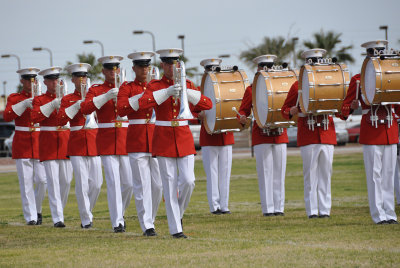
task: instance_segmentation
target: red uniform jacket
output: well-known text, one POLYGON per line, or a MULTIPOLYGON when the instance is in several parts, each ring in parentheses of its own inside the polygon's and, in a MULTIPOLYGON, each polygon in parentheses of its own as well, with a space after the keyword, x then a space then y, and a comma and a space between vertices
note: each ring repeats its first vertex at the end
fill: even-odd
POLYGON ((17 116, 12 109, 12 105, 16 104, 22 101, 31 97, 31 94, 24 91, 20 93, 15 93, 10 95, 7 100, 7 104, 4 113, 4 121, 10 121, 15 120, 15 126, 24 127, 28 127, 32 131, 20 131, 16 130, 13 140, 12 151, 12 158, 15 159, 28 158, 39 159, 39 133, 33 126, 34 124, 31 119, 31 109, 27 108, 21 116, 17 116))
MULTIPOLYGON (((67 159, 67 149, 70 132, 69 129, 60 129, 57 131, 40 131, 39 140, 39 153, 40 161, 63 159, 67 159)), ((60 126, 57 119, 57 110, 55 109, 52 113, 49 118, 43 115, 40 109, 41 106, 50 102, 56 98, 55 94, 47 92, 40 96, 35 97, 33 101, 33 109, 31 113, 31 118, 34 123, 40 123, 40 127, 56 127, 60 126)))
POLYGON ((118 102, 117 100, 118 108, 118 112, 120 116, 128 116, 128 120, 143 119, 148 122, 144 124, 129 124, 128 131, 126 143, 126 149, 128 153, 145 152, 152 153, 152 142, 155 125, 149 122, 152 116, 153 111, 153 107, 138 110, 138 111, 133 110, 129 103, 129 98, 142 93, 146 90, 147 86, 146 82, 141 82, 137 80, 131 82, 126 82, 121 85, 118 95, 118 102))
MULTIPOLYGON (((324 130, 324 128, 315 126, 314 131, 310 129, 307 123, 308 118, 306 114, 305 117, 298 116, 297 145, 300 146, 305 146, 311 144, 330 144, 335 145, 337 144, 334 124, 332 116, 329 116, 329 121, 328 130, 324 130)), ((283 106, 281 110, 282 115, 287 119, 290 119, 291 117, 289 113, 291 107, 296 106, 298 95, 298 81, 296 81, 291 87, 283 106)), ((314 119, 321 121, 322 116, 315 116, 314 119)))
MULTIPOLYGON (((101 95, 109 91, 115 85, 108 82, 104 82, 103 84, 96 84, 91 87, 88 92, 85 98, 84 102, 81 103, 81 109, 82 113, 87 115, 95 111, 98 119, 98 123, 116 123, 115 121, 117 117, 117 111, 114 100, 112 99, 107 102, 99 109, 97 109, 93 102, 93 98, 97 96, 101 95)), ((126 149, 127 127, 121 127, 117 123, 115 127, 103 128, 99 127, 96 139, 97 148, 99 155, 127 155, 126 149)))
MULTIPOLYGON (((175 127, 169 126, 156 126, 155 127, 153 139, 153 155, 157 156, 172 157, 183 157, 188 155, 195 154, 194 140, 191 132, 189 126, 179 126, 175 127)), ((171 121, 176 120, 180 109, 180 101, 176 105, 174 98, 170 97, 160 105, 157 104, 153 96, 153 91, 167 88, 175 83, 164 76, 161 80, 153 80, 148 84, 148 88, 139 100, 139 105, 140 109, 146 109, 151 107, 155 107, 156 115, 156 119, 160 121, 171 121)), ((212 103, 210 99, 205 96, 201 95, 200 100, 196 106, 190 104, 191 110, 204 110, 211 109, 212 103)), ((187 80, 187 88, 194 89, 196 90, 194 85, 191 81, 187 80)))
MULTIPOLYGON (((371 106, 367 105, 362 99, 361 95, 361 87, 358 94, 358 98, 361 103, 362 110, 369 110, 368 114, 363 114, 361 122, 360 131, 359 143, 369 145, 384 145, 395 144, 399 142, 398 135, 398 126, 395 116, 394 118, 392 126, 388 127, 387 123, 383 124, 378 124, 378 127, 372 126, 371 122, 368 122, 370 117, 370 110, 371 106)), ((350 107, 352 102, 356 97, 357 86, 356 81, 360 79, 360 73, 352 77, 346 97, 344 100, 341 112, 343 116, 346 117, 354 111, 350 107)), ((378 111, 378 115, 381 114, 384 118, 387 114, 385 107, 381 106, 378 111)), ((397 115, 400 111, 399 106, 396 105, 395 107, 397 115)))
MULTIPOLYGON (((268 136, 262 132, 262 130, 254 120, 253 124, 252 135, 252 146, 254 146, 260 144, 275 144, 288 143, 288 140, 287 131, 285 127, 284 130, 281 135, 272 136, 268 136)), ((250 85, 250 86, 246 88, 239 111, 239 113, 246 116, 246 117, 250 115, 251 114, 252 104, 252 85, 250 85)))
MULTIPOLYGON (((97 156, 98 154, 96 145, 96 141, 97 129, 85 129, 81 129, 76 131, 70 131, 70 139, 69 137, 67 156, 97 156)), ((64 125, 70 122, 70 127, 84 126, 86 119, 82 113, 83 112, 79 111, 72 120, 65 114, 65 109, 74 104, 76 101, 81 100, 81 93, 77 91, 73 93, 67 95, 62 98, 61 106, 59 111, 57 115, 59 125, 64 125)))
POLYGON ((201 125, 200 136, 200 145, 201 147, 206 146, 221 146, 230 145, 234 144, 234 136, 232 132, 227 132, 216 134, 208 134, 203 124, 201 125))

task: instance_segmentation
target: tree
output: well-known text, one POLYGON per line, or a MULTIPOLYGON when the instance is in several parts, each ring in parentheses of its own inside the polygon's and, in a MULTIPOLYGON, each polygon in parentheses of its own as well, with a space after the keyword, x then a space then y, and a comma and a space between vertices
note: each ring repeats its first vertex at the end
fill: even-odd
MULTIPOLYGON (((353 45, 345 46, 340 47, 342 48, 337 48, 337 45, 342 42, 340 38, 342 34, 340 33, 336 33, 333 31, 324 32, 321 28, 321 31, 313 34, 314 40, 308 41, 304 41, 303 44, 307 49, 320 48, 327 50, 326 57, 337 57, 340 62, 348 62, 352 63, 355 61, 351 54, 348 53, 348 50, 353 48, 353 45)), ((299 59, 301 54, 304 50, 299 52, 299 59)))
MULTIPOLYGON (((83 53, 81 54, 77 54, 78 63, 87 63, 91 65, 93 67, 89 70, 88 75, 90 79, 91 77, 91 80, 96 81, 101 80, 102 78, 101 73, 102 75, 102 64, 98 62, 97 62, 96 58, 93 53, 87 54, 83 53)), ((73 64, 73 62, 68 61, 66 65, 67 66, 73 64)), ((62 74, 68 77, 72 76, 68 73, 64 73, 62 74)))
POLYGON ((288 39, 291 41, 287 41, 284 37, 279 36, 275 38, 264 37, 263 41, 259 46, 252 47, 247 50, 241 52, 239 56, 240 59, 245 62, 248 66, 252 68, 256 67, 256 64, 252 60, 256 57, 262 55, 268 54, 272 54, 277 56, 276 63, 281 64, 286 61, 287 63, 290 59, 291 54, 294 48, 294 43, 292 39, 288 39))

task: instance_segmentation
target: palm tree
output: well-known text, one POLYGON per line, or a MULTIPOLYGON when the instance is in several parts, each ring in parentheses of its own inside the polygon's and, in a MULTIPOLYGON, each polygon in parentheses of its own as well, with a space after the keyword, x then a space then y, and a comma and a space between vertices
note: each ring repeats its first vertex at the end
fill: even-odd
MULTIPOLYGON (((88 75, 92 81, 97 81, 102 80, 102 75, 101 77, 102 72, 102 68, 103 68, 101 63, 97 62, 95 55, 93 53, 87 54, 83 53, 81 54, 77 54, 78 63, 87 63, 91 65, 93 67, 89 70, 88 75)), ((74 63, 71 62, 69 60, 66 64, 66 66, 67 66, 74 63)), ((68 77, 71 77, 71 75, 67 73, 62 74, 68 77)))
MULTIPOLYGON (((321 31, 313 34, 314 40, 310 41, 304 41, 303 44, 307 49, 320 48, 327 50, 326 57, 335 57, 341 62, 348 62, 353 63, 354 59, 351 54, 348 53, 348 50, 353 48, 353 45, 345 46, 340 47, 342 48, 337 48, 337 45, 342 42, 340 38, 342 34, 340 33, 336 33, 333 31, 324 32, 321 28, 321 31)), ((305 50, 300 51, 298 55, 300 55, 305 50)))
POLYGON ((290 41, 286 41, 284 37, 279 36, 275 38, 264 37, 263 41, 260 45, 247 49, 249 50, 242 51, 239 57, 242 60, 250 67, 252 68, 256 67, 252 60, 256 57, 262 55, 268 54, 272 54, 277 56, 276 62, 279 64, 283 63, 285 61, 289 61, 292 51, 293 53, 294 45, 293 39, 290 39, 290 41))

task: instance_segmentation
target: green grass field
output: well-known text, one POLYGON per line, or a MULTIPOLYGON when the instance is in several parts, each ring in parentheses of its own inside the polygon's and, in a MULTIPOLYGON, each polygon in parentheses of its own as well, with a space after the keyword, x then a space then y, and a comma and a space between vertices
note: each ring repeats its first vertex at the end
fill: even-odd
MULTIPOLYGON (((94 211, 94 228, 87 230, 81 229, 73 182, 67 206, 64 212, 67 227, 63 229, 53 228, 47 197, 44 202, 43 211, 44 219, 43 226, 26 226, 23 218, 17 177, 16 173, 0 174, 0 266, 75 266, 84 267, 107 266, 140 266, 163 267, 168 266, 245 267, 249 266, 288 267, 332 266, 337 267, 400 267, 400 225, 373 225, 369 212, 362 154, 335 155, 332 182, 332 210, 330 219, 307 219, 305 212, 303 194, 302 163, 300 157, 288 157, 286 177, 286 201, 284 217, 262 217, 255 164, 255 159, 234 159, 231 178, 230 205, 231 215, 210 215, 206 194, 206 180, 201 161, 195 161, 196 185, 191 201, 183 219, 184 231, 190 239, 174 239, 169 235, 164 203, 161 203, 156 223, 157 237, 151 238, 143 237, 138 222, 133 198, 127 213, 127 233, 113 234, 110 222, 107 203, 105 181, 97 204, 94 211)), ((396 213, 400 213, 399 206, 396 213)))

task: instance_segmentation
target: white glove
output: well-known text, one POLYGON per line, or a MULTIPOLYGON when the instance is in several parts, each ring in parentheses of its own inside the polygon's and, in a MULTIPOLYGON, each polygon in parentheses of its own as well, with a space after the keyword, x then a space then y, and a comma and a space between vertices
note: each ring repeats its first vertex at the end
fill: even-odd
POLYGON ((139 103, 138 100, 143 96, 144 92, 142 93, 141 93, 129 98, 129 102, 130 106, 134 109, 132 110, 138 111, 139 107, 139 103))
POLYGON ((117 88, 112 88, 107 92, 101 95, 97 96, 93 98, 93 102, 97 109, 99 109, 107 102, 112 99, 117 97, 119 89, 117 88))
POLYGON ((182 89, 183 88, 179 85, 173 85, 167 88, 155 91, 153 93, 154 98, 158 105, 160 105, 161 104, 171 96, 178 97, 180 92, 182 89))
POLYGON ((187 89, 187 93, 188 101, 194 105, 197 105, 200 100, 201 96, 201 92, 196 90, 191 89, 187 89))
POLYGON ((66 115, 71 119, 73 119, 80 109, 80 105, 82 101, 83 100, 78 100, 77 102, 65 109, 66 115))
POLYGON ((59 108, 61 103, 61 100, 57 98, 52 101, 44 105, 40 106, 40 109, 43 114, 44 115, 48 118, 54 110, 59 108))
POLYGON ((11 107, 14 112, 19 116, 21 116, 28 107, 31 108, 32 108, 32 104, 33 98, 28 98, 30 99, 26 99, 16 104, 11 107))

